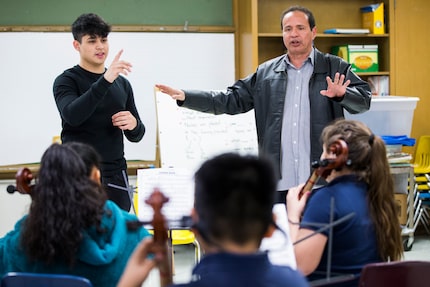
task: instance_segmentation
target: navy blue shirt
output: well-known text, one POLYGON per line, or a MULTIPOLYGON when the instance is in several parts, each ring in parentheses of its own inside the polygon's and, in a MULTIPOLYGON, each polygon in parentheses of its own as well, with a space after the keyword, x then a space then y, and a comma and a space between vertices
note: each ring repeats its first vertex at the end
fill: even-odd
POLYGON ((278 266, 274 265, 269 261, 267 253, 261 252, 255 254, 243 255, 227 253, 208 254, 194 267, 192 279, 190 283, 173 285, 186 287, 185 286, 230 287, 260 287, 267 286, 274 287, 278 286, 287 287, 305 287, 309 286, 304 276, 300 273, 287 266, 278 266))
MULTIPOLYGON (((354 274, 359 275, 363 266, 368 263, 377 262, 381 262, 378 251, 376 236, 374 225, 370 217, 367 199, 367 184, 359 180, 356 175, 347 175, 336 178, 325 186, 315 191, 309 199, 301 223, 301 228, 305 228, 313 230, 319 229, 322 225, 316 226, 308 223, 328 224, 330 222, 331 206, 332 199, 334 199, 333 218, 333 222, 353 213, 351 218, 333 227, 331 262, 331 271, 335 274, 354 274)), ((309 276, 310 279, 318 278, 317 274, 325 274, 327 269, 328 251, 327 244, 318 267, 314 273, 309 276)), ((329 237, 329 230, 324 230, 322 234, 329 237)))

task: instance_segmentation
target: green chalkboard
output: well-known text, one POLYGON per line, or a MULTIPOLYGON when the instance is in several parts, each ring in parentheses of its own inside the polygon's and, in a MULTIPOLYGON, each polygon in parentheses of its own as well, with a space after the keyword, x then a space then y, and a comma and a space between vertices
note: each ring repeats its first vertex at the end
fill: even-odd
POLYGON ((0 25, 5 26, 25 26, 40 25, 44 26, 69 25, 81 14, 90 12, 97 13, 112 25, 169 25, 176 26, 180 25, 201 26, 233 26, 232 0, 0 0, 0 25))

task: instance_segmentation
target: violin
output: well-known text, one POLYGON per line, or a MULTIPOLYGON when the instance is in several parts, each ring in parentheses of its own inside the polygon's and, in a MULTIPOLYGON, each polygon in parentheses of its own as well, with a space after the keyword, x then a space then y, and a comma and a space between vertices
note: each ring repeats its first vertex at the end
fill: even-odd
POLYGON ((15 176, 16 184, 16 186, 10 185, 7 188, 7 192, 12 194, 16 191, 17 191, 22 194, 30 194, 31 196, 31 193, 34 187, 34 184, 32 184, 32 180, 35 178, 29 168, 23 167, 18 170, 15 176))
POLYGON ((170 239, 168 235, 168 230, 167 223, 166 219, 162 213, 161 210, 164 204, 169 201, 169 198, 164 195, 160 190, 154 188, 154 190, 147 200, 145 200, 145 203, 151 206, 154 212, 153 217, 151 224, 153 228, 153 241, 152 252, 157 256, 161 256, 159 261, 158 266, 160 277, 160 286, 167 286, 173 284, 172 271, 172 257, 171 259, 172 249, 170 239))
POLYGON ((314 169, 312 173, 299 193, 297 198, 301 199, 305 192, 311 191, 316 182, 322 177, 324 179, 328 177, 333 169, 339 169, 344 166, 348 164, 348 146, 344 140, 338 139, 331 144, 328 148, 328 151, 336 155, 336 157, 332 159, 323 159, 312 163, 312 166, 314 169))

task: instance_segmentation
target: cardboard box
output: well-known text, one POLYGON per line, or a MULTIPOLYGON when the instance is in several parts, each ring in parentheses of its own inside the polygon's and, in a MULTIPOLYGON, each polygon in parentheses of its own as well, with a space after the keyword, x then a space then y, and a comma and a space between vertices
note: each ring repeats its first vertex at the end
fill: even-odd
POLYGON ((409 190, 409 173, 401 173, 397 174, 392 174, 393 183, 394 191, 395 194, 408 194, 409 190))
POLYGON ((350 114, 345 109, 345 118, 354 120, 358 120, 364 123, 372 130, 374 134, 381 136, 382 135, 394 136, 405 135, 409 137, 411 131, 414 113, 419 97, 391 96, 376 96, 372 97, 370 109, 364 113, 356 114, 350 114))
POLYGON ((383 34, 385 33, 384 10, 384 3, 379 3, 377 4, 372 4, 367 6, 361 7, 362 17, 362 27, 364 28, 368 28, 370 31, 370 33, 377 34, 383 34))
POLYGON ((334 46, 332 49, 332 54, 339 56, 352 65, 351 70, 355 72, 375 72, 379 71, 378 52, 378 45, 342 45, 338 46, 334 46))
POLYGON ((406 225, 407 221, 407 194, 394 194, 394 196, 397 208, 397 214, 399 221, 400 224, 402 225, 406 225))

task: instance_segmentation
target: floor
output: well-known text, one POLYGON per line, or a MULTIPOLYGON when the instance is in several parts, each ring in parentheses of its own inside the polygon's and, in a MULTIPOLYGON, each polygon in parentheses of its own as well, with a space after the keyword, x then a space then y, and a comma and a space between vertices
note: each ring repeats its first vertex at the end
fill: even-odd
POLYGON ((416 235, 414 238, 413 244, 411 250, 409 251, 404 252, 404 260, 423 260, 430 261, 430 235, 416 235))
MULTIPOLYGON (((175 283, 179 283, 188 282, 190 279, 193 265, 194 265, 194 245, 182 245, 175 247, 174 261, 175 263, 174 277, 173 279, 175 283)), ((414 236, 413 244, 411 250, 404 253, 404 260, 430 260, 430 235, 424 234, 420 234, 414 236)), ((159 286, 158 275, 154 270, 150 275, 147 281, 143 286, 146 287, 152 287, 159 286)))

